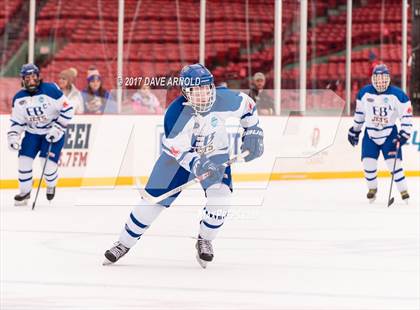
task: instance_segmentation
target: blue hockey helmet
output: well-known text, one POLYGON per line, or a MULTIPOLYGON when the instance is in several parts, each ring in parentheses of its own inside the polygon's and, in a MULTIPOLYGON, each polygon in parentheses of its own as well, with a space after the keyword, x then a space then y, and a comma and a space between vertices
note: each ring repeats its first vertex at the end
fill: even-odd
POLYGON ((206 67, 201 64, 186 65, 181 71, 180 76, 180 85, 182 93, 187 100, 188 104, 198 113, 204 113, 210 111, 216 99, 216 91, 214 82, 214 78, 210 71, 206 67))
POLYGON ((39 76, 40 72, 39 68, 35 65, 31 63, 27 63, 29 64, 25 64, 21 67, 20 74, 20 75, 22 79, 22 85, 27 91, 31 92, 35 92, 39 86, 40 82, 39 76), (31 75, 34 74, 37 76, 33 79, 33 81, 28 80, 26 77, 31 75))
POLYGON ((373 87, 375 88, 377 92, 381 93, 386 91, 390 84, 390 73, 388 67, 384 64, 380 64, 376 66, 375 66, 372 72, 372 76, 371 79, 373 87))

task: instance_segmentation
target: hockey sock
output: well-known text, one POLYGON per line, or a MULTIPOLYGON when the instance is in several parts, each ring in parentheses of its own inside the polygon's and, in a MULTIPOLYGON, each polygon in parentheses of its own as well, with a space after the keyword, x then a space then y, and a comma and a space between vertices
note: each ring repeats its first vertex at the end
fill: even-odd
MULTIPOLYGON (((394 176, 394 180, 396 184, 397 188, 400 192, 405 191, 406 191, 408 187, 407 184, 402 166, 401 160, 397 159, 395 167, 394 176)), ((390 172, 392 173, 393 165, 395 160, 391 158, 386 160, 386 163, 390 172)))
MULTIPOLYGON (((55 187, 57 183, 58 179, 58 164, 50 160, 48 160, 47 163, 45 170, 44 177, 48 187, 55 187)), ((40 164, 43 165, 45 160, 43 157, 40 164)))
POLYGON ((137 241, 142 235, 149 227, 153 221, 157 218, 161 211, 165 209, 165 207, 157 204, 149 204, 146 200, 142 200, 139 204, 135 206, 130 215, 120 235, 119 240, 120 243, 129 248, 133 247, 137 241))
POLYGON ((210 240, 214 240, 217 234, 224 222, 225 217, 227 216, 228 210, 230 206, 230 199, 232 194, 228 186, 224 184, 216 184, 206 189, 207 200, 207 204, 203 210, 203 214, 202 219, 200 222, 199 234, 203 239, 210 240))
POLYGON ((364 158, 363 161, 363 165, 365 178, 367 182, 368 189, 377 189, 378 185, 377 178, 377 159, 371 158, 364 158))
POLYGON ((32 167, 33 159, 29 157, 25 156, 20 156, 19 159, 19 166, 18 175, 19 187, 20 193, 25 194, 31 191, 32 187, 32 167))

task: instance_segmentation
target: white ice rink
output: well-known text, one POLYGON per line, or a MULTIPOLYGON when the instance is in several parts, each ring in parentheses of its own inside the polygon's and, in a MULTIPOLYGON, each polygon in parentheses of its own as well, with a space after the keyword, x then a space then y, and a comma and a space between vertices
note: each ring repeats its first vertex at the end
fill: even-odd
POLYGON ((365 198, 366 191, 364 180, 288 181, 273 182, 266 188, 236 190, 235 204, 218 238, 214 241, 215 261, 204 271, 195 260, 194 238, 197 232, 201 199, 198 191, 190 190, 172 207, 162 214, 140 241, 121 261, 112 266, 102 266, 103 253, 116 239, 138 195, 135 190, 127 188, 107 190, 75 189, 59 189, 52 206, 48 206, 43 188, 36 211, 12 205, 14 191, 1 190, 1 310, 18 309, 57 310, 124 309, 293 309, 300 310, 315 309, 420 310, 419 222, 420 178, 408 178, 411 197, 409 205, 403 204, 395 190, 396 204, 390 208, 385 207, 390 179, 380 179, 380 192, 376 203, 369 205, 365 198))

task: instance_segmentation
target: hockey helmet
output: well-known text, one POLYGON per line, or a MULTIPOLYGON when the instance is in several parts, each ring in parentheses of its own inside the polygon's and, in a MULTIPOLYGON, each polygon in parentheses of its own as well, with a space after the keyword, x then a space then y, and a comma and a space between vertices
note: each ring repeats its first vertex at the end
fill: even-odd
POLYGON ((29 92, 35 92, 37 89, 40 83, 40 77, 39 79, 40 72, 39 68, 35 65, 31 63, 27 63, 29 64, 25 64, 21 67, 20 74, 20 75, 22 79, 22 86, 29 92), (33 75, 34 73, 35 77, 31 80, 27 77, 33 75))
POLYGON ((371 79, 373 87, 375 88, 377 92, 381 93, 386 91, 390 84, 390 75, 389 70, 385 64, 380 64, 376 66, 375 66, 372 72, 372 73, 371 79))
POLYGON ((198 113, 204 113, 210 111, 216 99, 216 91, 214 82, 214 78, 210 71, 206 67, 201 64, 186 65, 181 71, 180 76, 180 85, 182 94, 186 98, 189 105, 198 113))

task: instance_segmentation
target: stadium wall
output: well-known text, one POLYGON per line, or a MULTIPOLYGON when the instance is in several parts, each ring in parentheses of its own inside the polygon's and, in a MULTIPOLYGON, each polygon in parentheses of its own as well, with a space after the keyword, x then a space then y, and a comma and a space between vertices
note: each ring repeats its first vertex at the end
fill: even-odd
MULTIPOLYGON (((144 184, 161 150, 160 142, 163 134, 163 119, 162 115, 140 116, 126 116, 106 115, 102 116, 78 115, 68 129, 68 134, 59 165, 60 180, 58 186, 107 186, 144 184)), ((249 163, 239 163, 233 168, 234 180, 242 182, 289 180, 294 179, 359 178, 363 177, 360 155, 360 143, 355 149, 347 142, 347 130, 352 124, 352 118, 346 117, 261 117, 261 125, 265 131, 265 152, 262 158, 249 163)), ((0 167, 0 188, 17 188, 17 153, 7 150, 5 137, 9 126, 9 115, 0 115, 0 135, 2 139, 0 167)), ((413 118, 413 132, 408 145, 404 146, 403 151, 404 166, 407 176, 420 176, 420 118, 413 118)), ((241 130, 238 123, 230 122, 227 126, 233 152, 239 151, 241 130)), ((379 161, 379 176, 389 176, 383 161, 379 161)), ((40 164, 37 160, 34 169, 34 177, 39 176, 41 171, 40 164)), ((35 186, 39 180, 35 180, 35 186)))

